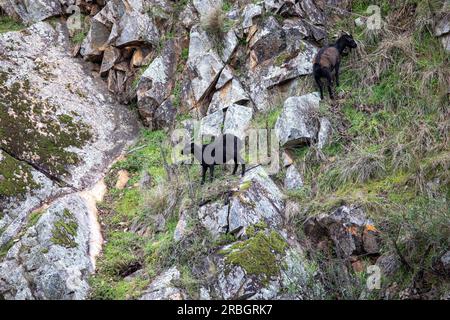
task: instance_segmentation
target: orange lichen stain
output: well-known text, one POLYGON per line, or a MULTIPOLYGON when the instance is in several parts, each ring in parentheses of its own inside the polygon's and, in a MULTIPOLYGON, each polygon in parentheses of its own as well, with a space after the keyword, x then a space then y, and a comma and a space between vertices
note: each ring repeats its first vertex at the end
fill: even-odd
POLYGON ((370 232, 370 231, 378 233, 379 232, 377 228, 374 225, 368 224, 366 225, 365 226, 365 232, 370 232))

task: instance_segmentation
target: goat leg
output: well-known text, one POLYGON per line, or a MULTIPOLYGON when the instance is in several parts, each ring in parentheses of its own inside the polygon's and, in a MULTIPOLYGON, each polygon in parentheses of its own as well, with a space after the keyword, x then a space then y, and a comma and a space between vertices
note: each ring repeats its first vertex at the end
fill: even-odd
POLYGON ((328 83, 328 87, 329 95, 331 99, 335 99, 334 98, 332 90, 332 77, 330 72, 328 71, 326 74, 327 81, 328 83))
POLYGON ((207 166, 202 166, 202 180, 201 185, 204 185, 206 177, 206 172, 208 168, 207 166))
POLYGON ((237 171, 238 167, 238 165, 237 161, 235 161, 234 168, 232 174, 233 175, 235 175, 237 171))
POLYGON ((213 182, 214 176, 214 165, 210 165, 209 170, 210 168, 210 182, 213 182))
POLYGON ((315 80, 320 90, 321 99, 323 100, 324 99, 323 90, 323 85, 320 79, 320 76, 319 75, 315 75, 315 80))
POLYGON ((335 71, 336 83, 336 87, 339 87, 339 74, 340 66, 340 62, 338 62, 335 67, 335 71))

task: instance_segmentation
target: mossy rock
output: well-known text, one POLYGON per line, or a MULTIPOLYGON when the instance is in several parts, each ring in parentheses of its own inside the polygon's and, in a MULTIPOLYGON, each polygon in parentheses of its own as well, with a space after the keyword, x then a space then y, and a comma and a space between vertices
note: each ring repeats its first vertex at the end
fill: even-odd
POLYGON ((51 239, 54 244, 62 246, 68 248, 74 248, 78 246, 75 240, 77 233, 78 227, 78 223, 74 216, 68 209, 64 209, 61 218, 56 221, 52 230, 52 237, 51 239))
POLYGON ((229 248, 219 252, 225 255, 225 262, 234 265, 240 266, 249 274, 261 277, 263 283, 267 283, 271 278, 279 274, 282 266, 281 257, 284 255, 288 245, 278 232, 274 231, 266 231, 262 230, 254 233, 252 237, 244 241, 236 243, 229 248))
POLYGON ((0 71, 0 141, 2 141, 2 148, 15 157, 34 163, 38 167, 55 176, 62 176, 67 174, 67 166, 76 164, 81 160, 76 153, 66 150, 70 147, 82 148, 92 137, 91 128, 82 122, 75 120, 76 114, 64 114, 56 115, 59 108, 48 101, 38 97, 32 89, 28 80, 18 81, 8 84, 8 73, 0 71))
POLYGON ((18 196, 23 195, 32 190, 39 188, 39 184, 33 179, 32 172, 32 168, 28 165, 24 163, 17 160, 6 153, 0 150, 0 195, 8 197, 14 196, 18 196))

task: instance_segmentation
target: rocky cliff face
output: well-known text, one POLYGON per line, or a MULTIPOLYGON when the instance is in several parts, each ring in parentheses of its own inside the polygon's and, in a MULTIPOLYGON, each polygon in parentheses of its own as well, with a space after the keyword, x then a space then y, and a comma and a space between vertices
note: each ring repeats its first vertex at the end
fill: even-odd
POLYGON ((117 103, 102 81, 93 77, 80 62, 70 57, 68 32, 64 25, 39 22, 20 32, 0 35, 1 113, 1 150, 0 243, 5 253, 2 257, 0 290, 5 298, 85 298, 87 294, 87 277, 93 267, 89 258, 89 242, 92 237, 87 204, 77 193, 97 182, 108 167, 135 138, 137 133, 137 120, 135 115, 124 106, 117 103))
POLYGON ((384 17, 379 30, 370 29, 364 1, 232 1, 210 0, 176 1, 165 0, 27 1, 1 1, 2 12, 29 27, 0 35, 0 299, 215 299, 432 298, 448 296, 448 180, 448 95, 447 15, 443 2, 426 9, 417 4, 380 2, 384 17), (171 155, 179 154, 174 129, 183 129, 193 137, 229 134, 256 140, 267 148, 256 165, 249 165, 243 178, 232 177, 226 169, 216 169, 216 181, 200 187, 198 166, 185 166, 171 155), (342 27, 353 32, 360 47, 347 55, 337 101, 320 101, 312 80, 312 59, 320 47, 327 44, 342 27), (373 291, 373 275, 388 280, 373 291), (410 279, 398 284, 390 279, 410 279), (420 104, 430 105, 426 113, 420 104), (428 219, 417 212, 429 213, 428 219))

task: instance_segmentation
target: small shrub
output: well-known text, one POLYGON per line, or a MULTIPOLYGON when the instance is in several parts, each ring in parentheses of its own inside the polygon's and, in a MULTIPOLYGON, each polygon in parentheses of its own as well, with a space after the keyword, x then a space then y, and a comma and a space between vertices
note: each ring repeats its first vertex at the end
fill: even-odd
POLYGON ((319 183, 322 190, 336 190, 336 188, 349 183, 356 184, 362 184, 368 181, 382 177, 386 172, 384 152, 377 147, 373 149, 357 149, 350 153, 348 153, 329 167, 319 183))

